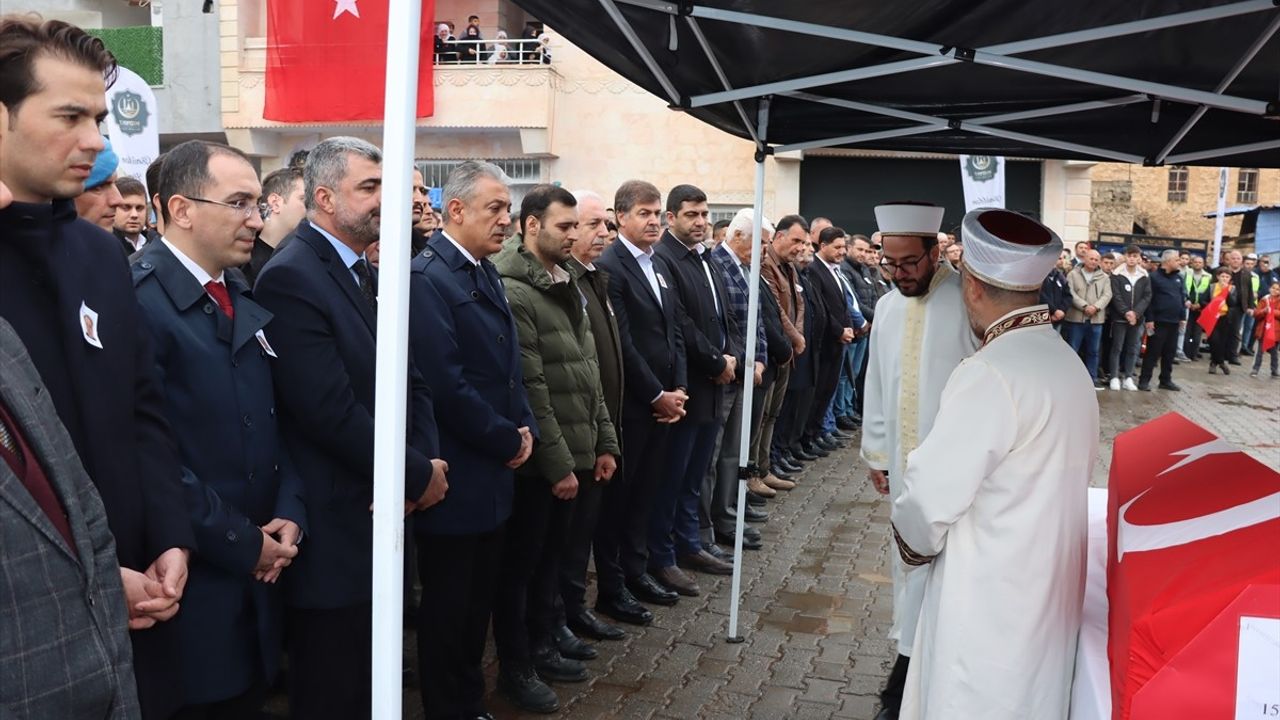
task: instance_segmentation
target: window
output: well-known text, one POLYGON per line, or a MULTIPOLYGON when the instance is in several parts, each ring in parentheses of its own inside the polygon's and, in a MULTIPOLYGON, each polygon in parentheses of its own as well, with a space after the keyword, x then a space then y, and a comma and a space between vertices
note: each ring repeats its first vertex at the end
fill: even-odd
POLYGON ((1243 204, 1256 204, 1258 200, 1257 188, 1259 172, 1257 168, 1241 168, 1238 173, 1237 192, 1237 202, 1243 204))
POLYGON ((1169 168, 1168 183, 1168 202, 1187 202, 1188 172, 1188 168, 1184 166, 1174 166, 1169 168))
POLYGON ((743 206, 727 204, 709 204, 709 223, 713 224, 721 220, 731 221, 736 214, 743 206))
MULTIPOLYGON (((530 188, 540 183, 542 174, 541 161, 537 159, 517 158, 515 159, 496 159, 488 161, 499 167, 508 177, 512 199, 512 213, 517 215, 524 196, 530 188)), ((430 188, 443 188, 448 175, 453 169, 462 164, 463 160, 436 160, 434 161, 417 161, 416 166, 423 174, 425 185, 430 188)))

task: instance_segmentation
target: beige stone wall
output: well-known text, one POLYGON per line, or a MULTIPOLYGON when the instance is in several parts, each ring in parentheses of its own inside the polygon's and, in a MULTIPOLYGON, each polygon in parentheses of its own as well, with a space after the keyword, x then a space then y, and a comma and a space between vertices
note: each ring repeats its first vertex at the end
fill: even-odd
MULTIPOLYGON (((1216 209, 1219 184, 1219 169, 1215 167, 1189 167, 1187 200, 1183 202, 1168 202, 1168 167, 1146 167, 1115 163, 1100 163, 1093 168, 1091 175, 1093 183, 1093 215, 1090 226, 1092 236, 1100 231, 1131 232, 1133 223, 1140 224, 1149 234, 1174 237, 1212 239, 1216 220, 1201 216, 1216 209)), ((1258 204, 1280 204, 1280 169, 1263 169, 1259 173, 1258 204)), ((1226 206, 1236 206, 1239 168, 1229 168, 1226 206)), ((1242 219, 1238 216, 1225 218, 1224 235, 1228 237, 1239 235, 1242 219)))

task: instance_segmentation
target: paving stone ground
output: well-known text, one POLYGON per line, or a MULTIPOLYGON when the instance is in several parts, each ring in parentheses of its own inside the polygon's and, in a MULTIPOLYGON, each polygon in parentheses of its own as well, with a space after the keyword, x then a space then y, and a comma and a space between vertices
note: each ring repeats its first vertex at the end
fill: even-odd
MULTIPOLYGON (((855 440, 851 447, 812 464, 796 489, 769 503, 770 521, 760 526, 766 544, 762 551, 746 552, 742 583, 741 644, 727 644, 730 579, 698 575, 703 596, 683 599, 673 608, 654 608, 655 622, 648 628, 632 629, 626 641, 596 644, 601 657, 589 663, 593 676, 587 683, 554 686, 563 704, 560 716, 574 720, 607 719, 742 720, 871 719, 878 708, 877 694, 895 655, 887 639, 892 599, 889 563, 888 505, 865 481, 866 469, 857 457, 855 440)), ((1231 377, 1207 376, 1207 361, 1175 367, 1183 392, 1099 392, 1102 417, 1100 455, 1092 485, 1105 486, 1114 435, 1173 410, 1238 445, 1269 466, 1280 469, 1280 379, 1256 378, 1247 377, 1248 365, 1233 368, 1231 377)), ((499 720, 538 717, 521 713, 492 691, 488 707, 499 720)), ((405 718, 423 717, 416 690, 405 690, 405 718)), ((485 665, 491 689, 498 666, 490 647, 485 665)), ((406 642, 406 658, 412 658, 413 637, 406 642)))

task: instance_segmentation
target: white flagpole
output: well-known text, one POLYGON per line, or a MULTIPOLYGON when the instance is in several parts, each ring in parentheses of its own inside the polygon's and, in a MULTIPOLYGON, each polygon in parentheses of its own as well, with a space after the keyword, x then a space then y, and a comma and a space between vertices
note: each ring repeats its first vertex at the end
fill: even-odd
POLYGON ((383 173, 381 219, 375 407, 372 608, 372 692, 371 715, 372 720, 399 720, 402 716, 404 500, 404 481, 408 352, 408 297, 412 167, 415 150, 415 123, 419 58, 420 0, 389 0, 383 144, 383 173))
POLYGON ((740 429, 739 476, 736 510, 736 527, 734 543, 734 559, 731 592, 728 643, 741 643, 745 638, 738 633, 747 484, 745 469, 749 463, 754 384, 754 364, 757 329, 759 322, 759 288, 760 284, 765 166, 764 140, 767 128, 770 101, 767 97, 760 102, 758 136, 760 140, 756 156, 755 193, 746 344, 742 374, 742 401, 740 429))
POLYGON ((1206 259, 1209 267, 1217 267, 1220 261, 1223 236, 1229 168, 1225 167, 1220 167, 1220 179, 1212 256, 1206 259))

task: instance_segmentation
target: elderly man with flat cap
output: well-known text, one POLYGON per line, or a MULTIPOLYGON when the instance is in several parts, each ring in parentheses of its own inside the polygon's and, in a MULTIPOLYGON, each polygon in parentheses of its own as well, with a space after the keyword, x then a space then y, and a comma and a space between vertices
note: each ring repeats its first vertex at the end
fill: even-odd
POLYGON ((963 220, 962 292, 971 330, 983 345, 949 376, 931 433, 910 456, 890 518, 902 560, 925 572, 925 592, 900 714, 906 719, 955 718, 1066 720, 1084 592, 1087 518, 1086 491, 1098 450, 1099 411, 1090 376, 1052 328, 1048 307, 1039 303, 1039 286, 1061 252, 1062 242, 1051 230, 1021 215, 1003 210, 974 210, 963 220))
MULTIPOLYGON (((931 431, 944 384, 954 368, 977 348, 961 298, 958 272, 941 259, 937 236, 945 209, 925 203, 893 203, 875 207, 884 256, 880 268, 897 285, 876 304, 865 382, 861 455, 870 468, 869 475, 877 490, 893 502, 902 494, 902 476, 907 457, 931 431)), ((893 620, 889 638, 897 643, 898 657, 881 696, 882 707, 875 720, 897 719, 923 593, 923 575, 900 562, 893 562, 894 597, 893 620)))

